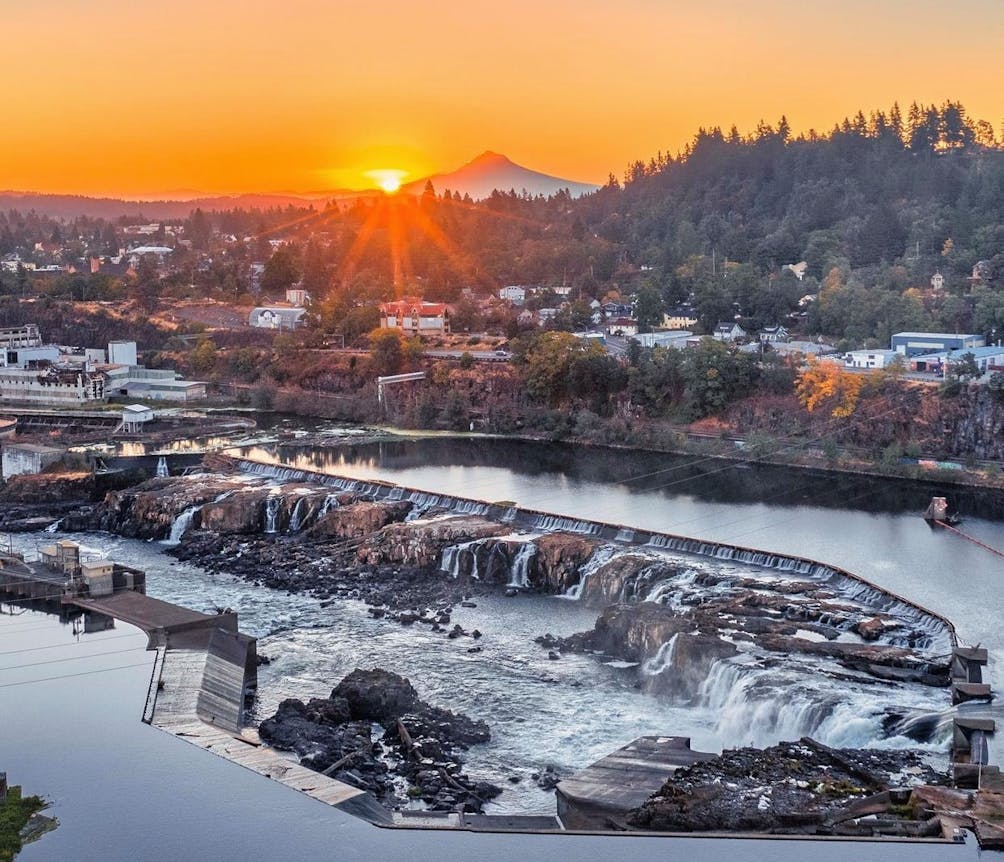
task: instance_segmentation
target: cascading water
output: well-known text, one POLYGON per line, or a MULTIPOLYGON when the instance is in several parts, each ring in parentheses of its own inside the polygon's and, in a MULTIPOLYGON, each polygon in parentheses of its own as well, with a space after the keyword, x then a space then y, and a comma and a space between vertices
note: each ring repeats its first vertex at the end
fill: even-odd
POLYGON ((537 552, 537 546, 531 542, 526 542, 520 546, 512 562, 509 587, 530 588, 529 573, 529 567, 537 552))
POLYGON ((486 540, 479 539, 448 547, 443 550, 440 566, 440 570, 445 572, 455 579, 461 577, 465 551, 469 553, 472 559, 470 577, 475 580, 479 578, 477 549, 484 544, 486 540))
POLYGON ((309 505, 305 497, 301 497, 295 504, 291 515, 289 527, 289 532, 294 533, 299 532, 303 524, 303 519, 305 511, 309 505))
POLYGON ((156 466, 156 472, 155 474, 157 478, 167 478, 169 475, 168 465, 165 456, 160 456, 156 466))
POLYGON ((674 655, 679 635, 675 633, 670 639, 661 646, 655 656, 642 663, 641 671, 645 676, 656 676, 661 674, 668 669, 672 669, 673 663, 674 655))
POLYGON ((264 533, 273 534, 277 532, 277 527, 278 515, 282 502, 282 498, 277 494, 271 494, 266 498, 264 524, 264 533))
POLYGON ((201 510, 202 505, 195 505, 187 508, 175 518, 168 538, 163 541, 163 544, 170 546, 175 546, 179 545, 184 534, 189 528, 196 513, 201 510))

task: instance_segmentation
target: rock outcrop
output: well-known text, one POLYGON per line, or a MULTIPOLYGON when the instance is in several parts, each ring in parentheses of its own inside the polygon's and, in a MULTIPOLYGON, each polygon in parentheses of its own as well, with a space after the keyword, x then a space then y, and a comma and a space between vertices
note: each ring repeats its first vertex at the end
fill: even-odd
POLYGON ((427 567, 439 562, 444 548, 464 542, 504 535, 509 531, 504 525, 475 516, 457 516, 440 519, 420 520, 399 524, 390 524, 368 538, 358 550, 358 560, 369 565, 392 564, 404 564, 427 567))
POLYGON ((543 591, 553 593, 562 593, 579 583, 580 576, 579 570, 593 554, 599 544, 596 540, 569 533, 556 532, 540 536, 535 542, 537 547, 536 574, 533 583, 543 591))
POLYGON ((502 791, 488 782, 474 780, 463 772, 460 752, 468 746, 490 740, 490 731, 484 723, 422 701, 408 679, 382 669, 354 670, 336 686, 328 699, 315 698, 306 703, 292 698, 281 703, 276 714, 260 724, 259 731, 263 739, 279 749, 294 751, 301 756, 302 764, 369 791, 390 808, 399 807, 407 801, 396 794, 395 781, 407 782, 407 799, 421 799, 431 810, 462 810, 473 813, 481 811, 484 804, 502 791), (374 723, 386 730, 377 742, 371 737, 374 723))
MULTIPOLYGON (((655 795, 628 815, 628 824, 636 829, 676 832, 755 832, 779 834, 871 835, 856 822, 858 817, 895 810, 895 801, 888 793, 889 788, 938 782, 939 778, 920 752, 832 749, 805 738, 796 742, 784 742, 766 749, 743 748, 724 752, 720 757, 678 769, 655 795)), ((940 824, 917 821, 899 811, 900 827, 891 822, 877 825, 879 833, 916 836, 940 834, 940 824)))

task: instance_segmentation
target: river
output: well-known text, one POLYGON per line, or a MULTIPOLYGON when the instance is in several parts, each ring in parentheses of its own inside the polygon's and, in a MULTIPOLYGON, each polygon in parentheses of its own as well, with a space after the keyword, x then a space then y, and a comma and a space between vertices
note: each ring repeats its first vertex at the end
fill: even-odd
MULTIPOLYGON (((921 485, 892 485, 862 477, 832 477, 757 467, 743 469, 720 462, 496 440, 437 438, 339 448, 257 447, 243 454, 362 479, 381 479, 427 490, 489 500, 511 500, 528 507, 808 556, 845 567, 953 619, 963 640, 990 645, 995 687, 1003 683, 997 626, 1002 566, 987 552, 954 536, 931 530, 917 515, 932 490, 921 485)), ((530 773, 551 762, 564 769, 588 763, 644 732, 692 735, 695 747, 720 748, 721 720, 707 711, 679 708, 637 691, 632 670, 603 664, 591 656, 566 656, 554 663, 531 640, 545 630, 560 635, 590 628, 597 612, 572 601, 546 597, 482 598, 474 609, 456 609, 455 622, 484 631, 482 654, 467 653, 469 642, 449 642, 417 627, 404 628, 372 619, 358 603, 338 602, 324 606, 310 597, 280 594, 171 560, 158 544, 91 535, 74 537, 94 551, 148 570, 149 593, 201 609, 227 605, 240 611, 242 627, 261 638, 259 650, 275 660, 262 670, 259 715, 269 714, 282 697, 324 695, 345 672, 360 664, 381 665, 409 676, 426 699, 489 720, 495 737, 491 745, 472 749, 468 761, 472 772, 517 778, 499 804, 507 810, 544 810, 553 803, 530 781, 530 773)), ((991 544, 1004 547, 1004 526, 980 494, 968 496, 965 529, 991 544)), ((52 690, 42 708, 58 714, 56 683, 42 683, 22 691, 52 690)), ((948 699, 945 692, 929 693, 912 705, 922 708, 948 699)), ((120 723, 105 703, 96 719, 112 727, 120 723)), ((145 677, 145 671, 124 669, 99 678, 145 677)), ((45 860, 44 849, 51 835, 24 856, 45 860)), ((829 742, 852 743, 858 727, 841 740, 834 725, 829 742)), ((733 729, 734 742, 768 742, 733 729)), ((14 537, 23 548, 50 537, 14 537)), ((58 722, 47 722, 40 739, 57 732, 58 722)), ((854 709, 847 710, 845 726, 853 724, 854 709)), ((3 630, 8 644, 16 632, 3 630)))

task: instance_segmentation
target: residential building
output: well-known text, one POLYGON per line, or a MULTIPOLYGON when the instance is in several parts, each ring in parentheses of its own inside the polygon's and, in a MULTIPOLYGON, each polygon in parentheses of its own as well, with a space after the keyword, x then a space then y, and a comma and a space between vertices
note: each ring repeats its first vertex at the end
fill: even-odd
POLYGON ((507 301, 515 305, 521 306, 525 303, 526 297, 526 288, 516 285, 509 285, 500 289, 498 293, 500 299, 507 301))
POLYGON ((449 334, 450 330, 450 317, 447 304, 423 302, 419 297, 405 297, 400 300, 380 304, 380 328, 397 329, 407 334, 418 335, 449 334))
POLYGON ((901 354, 894 350, 874 349, 876 350, 859 350, 847 352, 844 356, 844 364, 846 368, 882 369, 887 367, 898 358, 901 358, 901 354))
POLYGON ((249 315, 249 326, 257 328, 291 331, 301 325, 307 309, 303 308, 284 306, 263 306, 254 308, 249 315))
POLYGON ((712 337, 716 340, 727 342, 733 342, 747 337, 747 332, 738 324, 733 321, 731 322, 719 322, 713 330, 712 337))
POLYGON ((891 339, 891 348, 905 357, 909 357, 942 351, 969 349, 985 346, 985 340, 983 336, 975 334, 961 334, 918 332, 901 332, 893 335, 891 339))
POLYGON ((696 326, 698 322, 698 318, 693 308, 687 305, 681 305, 671 309, 664 314, 662 325, 666 328, 672 330, 686 329, 696 326))
POLYGON ((295 287, 286 289, 286 302, 295 307, 300 308, 306 307, 311 298, 307 291, 299 287, 295 287))
POLYGON ((628 317, 618 317, 607 322, 606 329, 608 335, 631 337, 638 335, 638 325, 637 321, 628 317))
POLYGON ((789 334, 787 328, 782 325, 775 325, 763 328, 759 333, 759 340, 763 343, 775 343, 787 341, 789 334))

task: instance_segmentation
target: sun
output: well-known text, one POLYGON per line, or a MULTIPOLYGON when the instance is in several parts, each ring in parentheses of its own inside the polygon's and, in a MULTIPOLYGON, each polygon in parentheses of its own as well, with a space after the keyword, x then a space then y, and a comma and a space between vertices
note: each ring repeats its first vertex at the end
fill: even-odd
POLYGON ((399 191, 402 183, 403 178, 408 174, 405 171, 396 169, 378 169, 366 171, 366 176, 373 180, 377 187, 389 195, 393 195, 399 191))

